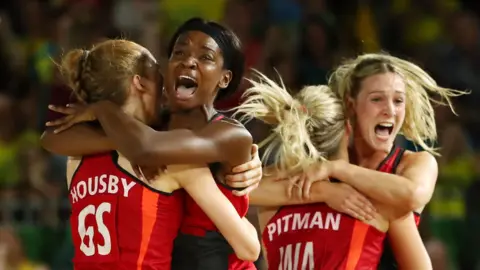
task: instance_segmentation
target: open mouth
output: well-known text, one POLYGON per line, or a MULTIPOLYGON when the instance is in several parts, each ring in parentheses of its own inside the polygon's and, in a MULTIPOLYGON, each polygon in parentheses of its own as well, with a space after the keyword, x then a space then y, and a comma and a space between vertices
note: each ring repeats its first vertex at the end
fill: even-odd
POLYGON ((177 78, 177 79, 175 83, 175 87, 177 95, 177 99, 178 98, 182 99, 191 97, 195 92, 197 89, 198 84, 196 80, 193 78, 189 76, 182 75, 177 78))
POLYGON ((375 131, 376 135, 382 138, 388 138, 391 134, 394 126, 393 123, 382 122, 384 123, 380 123, 375 126, 375 131))

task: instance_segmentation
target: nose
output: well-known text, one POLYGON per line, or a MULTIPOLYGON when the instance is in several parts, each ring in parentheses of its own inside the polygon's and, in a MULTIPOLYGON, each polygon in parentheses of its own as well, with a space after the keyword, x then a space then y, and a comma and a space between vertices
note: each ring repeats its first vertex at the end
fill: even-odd
POLYGON ((195 69, 197 65, 196 59, 193 58, 195 57, 189 56, 182 61, 182 67, 190 69, 195 69))
POLYGON ((387 103, 384 109, 384 114, 387 116, 395 116, 396 113, 395 108, 395 104, 392 103, 394 102, 387 102, 387 103))

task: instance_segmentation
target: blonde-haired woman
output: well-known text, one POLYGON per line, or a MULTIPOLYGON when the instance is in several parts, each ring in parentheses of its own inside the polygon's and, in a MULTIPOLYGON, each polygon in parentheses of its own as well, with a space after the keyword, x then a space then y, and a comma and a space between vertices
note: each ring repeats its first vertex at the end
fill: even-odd
MULTIPOLYGON (((264 249, 270 269, 376 269, 381 256, 383 244, 390 222, 402 217, 405 212, 378 202, 371 203, 365 198, 342 183, 323 181, 313 183, 311 196, 307 199, 303 198, 290 198, 287 193, 289 182, 264 179, 258 189, 251 193, 251 203, 261 206, 259 214, 264 249), (339 198, 328 196, 333 194, 350 194, 350 200, 345 200, 345 207, 334 207, 339 198), (353 217, 371 211, 374 207, 378 211, 362 221, 353 217)), ((328 86, 307 86, 293 98, 284 87, 259 74, 260 82, 252 81, 253 86, 246 91, 247 100, 237 108, 244 119, 256 118, 274 126, 273 132, 263 143, 268 145, 265 154, 267 158, 274 153, 275 161, 273 177, 283 174, 295 174, 304 170, 308 170, 320 163, 322 168, 327 168, 334 163, 348 163, 348 145, 351 128, 341 100, 328 86)), ((412 218, 409 228, 404 228, 411 232, 410 242, 416 249, 409 251, 420 259, 408 265, 409 269, 431 269, 430 263, 412 218)), ((392 174, 394 167, 392 163, 386 163, 379 170, 392 174)))
MULTIPOLYGON (((435 143, 437 136, 433 104, 449 106, 453 110, 451 98, 467 93, 465 92, 441 87, 420 67, 408 61, 385 54, 365 54, 344 63, 335 70, 329 80, 330 87, 343 100, 353 124, 353 144, 351 150, 352 161, 359 166, 345 163, 341 163, 328 167, 329 175, 351 185, 373 200, 385 203, 393 207, 407 211, 414 211, 418 226, 420 214, 431 198, 437 178, 438 168, 434 155, 438 154, 437 150, 426 142, 435 143), (396 149, 394 142, 399 131, 409 140, 422 147, 426 151, 416 152, 405 151, 394 174, 387 174, 373 170, 367 170, 363 168, 374 169, 396 149)), ((392 224, 389 235, 396 258, 407 257, 402 252, 402 246, 408 245, 409 238, 408 232, 402 228, 409 225, 407 220, 401 220, 392 224)), ((396 269, 396 264, 388 245, 381 263, 381 269, 396 269)))

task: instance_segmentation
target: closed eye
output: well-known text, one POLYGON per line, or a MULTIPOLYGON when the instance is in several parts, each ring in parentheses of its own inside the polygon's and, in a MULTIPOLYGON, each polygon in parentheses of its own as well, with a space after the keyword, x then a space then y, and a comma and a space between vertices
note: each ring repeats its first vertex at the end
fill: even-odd
POLYGON ((173 53, 173 55, 178 56, 182 56, 183 55, 183 51, 179 50, 175 50, 173 53))
POLYGON ((202 55, 201 59, 203 60, 212 61, 213 61, 213 57, 209 55, 202 55))

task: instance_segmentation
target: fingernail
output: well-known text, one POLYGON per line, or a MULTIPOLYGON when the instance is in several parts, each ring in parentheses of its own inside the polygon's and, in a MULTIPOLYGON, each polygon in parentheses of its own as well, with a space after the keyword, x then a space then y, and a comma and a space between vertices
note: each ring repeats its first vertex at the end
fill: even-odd
POLYGON ((55 107, 52 105, 48 105, 48 108, 53 109, 55 107))
POLYGON ((54 134, 57 134, 59 131, 58 130, 54 130, 54 134))

